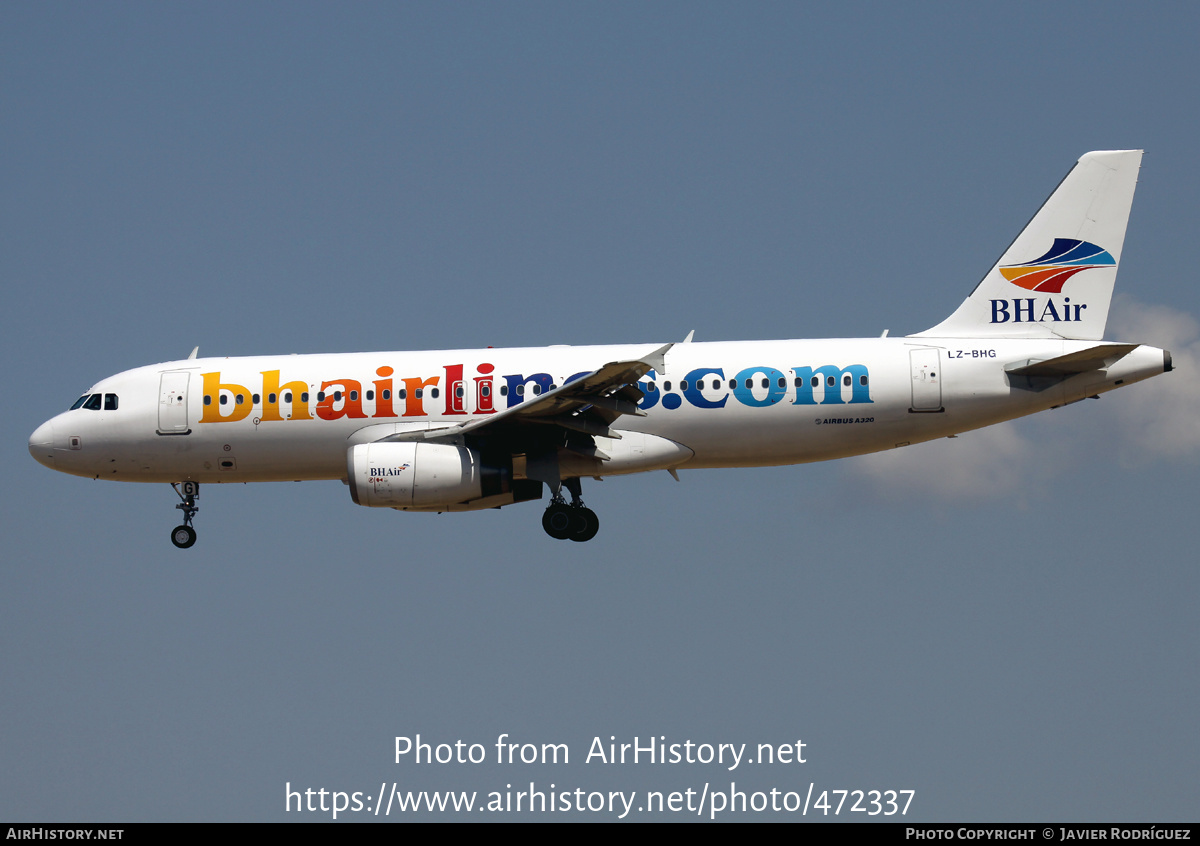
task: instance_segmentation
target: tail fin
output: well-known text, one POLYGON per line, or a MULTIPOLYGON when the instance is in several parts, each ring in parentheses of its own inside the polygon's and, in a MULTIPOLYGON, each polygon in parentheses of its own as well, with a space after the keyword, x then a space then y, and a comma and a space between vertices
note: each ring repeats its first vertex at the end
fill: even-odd
POLYGON ((961 306, 944 322, 913 337, 1058 338, 1100 340, 1104 333, 1142 154, 1141 150, 1089 152, 1082 157, 961 306))

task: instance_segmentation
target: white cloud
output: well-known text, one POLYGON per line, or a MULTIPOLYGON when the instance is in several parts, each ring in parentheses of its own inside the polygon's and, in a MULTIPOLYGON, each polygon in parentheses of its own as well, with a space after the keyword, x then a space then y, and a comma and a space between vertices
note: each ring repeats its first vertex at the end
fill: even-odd
POLYGON ((1028 461, 1032 443, 1022 435, 1015 424, 1010 422, 963 434, 953 439, 943 439, 868 455, 848 462, 851 472, 879 494, 911 494, 951 501, 988 499, 1009 495, 1023 484, 1036 464, 1028 461))
POLYGON ((1107 404, 1106 412, 1114 425, 1113 437, 1119 445, 1119 454, 1125 463, 1142 463, 1153 458, 1194 458, 1200 454, 1200 324, 1190 315, 1167 307, 1145 304, 1124 296, 1114 306, 1113 318, 1110 322, 1112 337, 1151 344, 1171 351, 1175 370, 1132 387, 1129 399, 1134 401, 1107 404))

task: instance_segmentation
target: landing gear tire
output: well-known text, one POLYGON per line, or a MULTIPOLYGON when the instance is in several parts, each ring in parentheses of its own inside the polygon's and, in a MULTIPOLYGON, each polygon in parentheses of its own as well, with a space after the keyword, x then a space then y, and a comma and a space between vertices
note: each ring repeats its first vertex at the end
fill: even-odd
POLYGON ((576 512, 573 517, 569 539, 578 542, 585 542, 591 539, 597 534, 599 527, 598 517, 590 508, 578 507, 572 510, 576 512))
POLYGON ((571 495, 571 504, 567 504, 559 491, 555 491, 554 496, 543 515, 542 522, 544 530, 553 538, 561 540, 568 539, 578 542, 585 542, 591 539, 598 533, 599 521, 595 512, 585 506, 581 497, 581 484, 577 476, 563 480, 563 485, 571 495))
POLYGON ((575 524, 572 513, 573 509, 564 503, 552 503, 544 512, 542 520, 543 528, 550 537, 560 540, 568 538, 572 535, 575 524))
POLYGON ((184 549, 189 548, 195 543, 197 535, 195 531, 192 527, 185 525, 176 526, 172 531, 171 536, 172 543, 178 548, 184 549))

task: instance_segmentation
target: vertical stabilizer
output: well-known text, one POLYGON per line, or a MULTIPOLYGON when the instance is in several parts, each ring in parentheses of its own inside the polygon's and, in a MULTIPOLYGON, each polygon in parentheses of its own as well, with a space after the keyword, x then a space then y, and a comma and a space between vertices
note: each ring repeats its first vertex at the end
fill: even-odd
POLYGON ((1105 328, 1142 155, 1141 150, 1089 152, 1082 157, 961 306, 946 321, 914 337, 973 337, 1101 339, 1105 328))

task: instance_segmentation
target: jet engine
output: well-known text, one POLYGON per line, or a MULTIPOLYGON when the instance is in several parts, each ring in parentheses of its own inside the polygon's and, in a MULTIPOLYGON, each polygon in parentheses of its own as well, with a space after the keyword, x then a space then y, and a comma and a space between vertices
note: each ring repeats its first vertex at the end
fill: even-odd
POLYGON ((353 446, 347 453, 348 481, 354 503, 369 507, 388 507, 405 510, 454 511, 492 507, 541 496, 541 484, 536 482, 536 493, 526 484, 513 485, 511 459, 508 455, 496 461, 485 461, 478 450, 446 444, 416 442, 376 442, 353 446))

